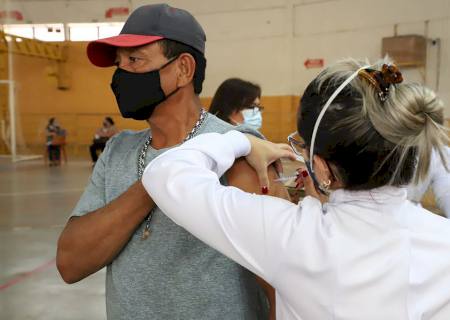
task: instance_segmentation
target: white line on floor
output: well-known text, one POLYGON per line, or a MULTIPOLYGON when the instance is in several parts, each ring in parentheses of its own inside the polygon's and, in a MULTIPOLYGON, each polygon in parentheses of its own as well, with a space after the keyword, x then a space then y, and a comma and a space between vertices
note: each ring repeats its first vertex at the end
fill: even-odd
POLYGON ((23 231, 30 230, 33 228, 30 226, 22 226, 18 227, 14 227, 13 226, 12 231, 23 231))

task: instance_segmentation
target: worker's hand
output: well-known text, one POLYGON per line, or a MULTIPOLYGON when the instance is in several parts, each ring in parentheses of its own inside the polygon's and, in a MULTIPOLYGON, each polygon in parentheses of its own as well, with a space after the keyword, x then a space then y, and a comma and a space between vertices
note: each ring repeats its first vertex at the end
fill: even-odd
POLYGON ((251 152, 246 157, 247 162, 252 166, 257 173, 262 191, 263 194, 267 194, 270 187, 268 175, 268 166, 274 164, 278 172, 282 173, 282 166, 280 160, 282 158, 288 158, 292 160, 296 159, 295 155, 289 145, 285 144, 278 144, 257 138, 252 135, 246 134, 246 136, 249 140, 251 144, 251 152))

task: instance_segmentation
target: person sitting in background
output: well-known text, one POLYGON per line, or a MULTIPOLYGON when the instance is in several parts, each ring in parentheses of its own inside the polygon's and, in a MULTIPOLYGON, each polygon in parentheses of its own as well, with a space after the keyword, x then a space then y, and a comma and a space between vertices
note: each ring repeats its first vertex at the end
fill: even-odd
POLYGON ((92 160, 94 165, 98 159, 98 153, 97 155, 98 150, 103 151, 105 147, 108 140, 118 132, 115 126, 114 120, 110 117, 105 117, 103 122, 103 126, 96 131, 93 141, 93 144, 89 147, 92 160))
POLYGON ((282 199, 247 193, 237 189, 220 185, 218 179, 238 158, 243 157, 258 171, 262 185, 268 185, 266 166, 281 157, 294 157, 288 146, 268 142, 233 131, 224 134, 210 133, 195 138, 153 160, 144 171, 142 183, 150 196, 168 217, 203 241, 268 281, 277 291, 277 319, 353 319, 376 320, 384 319, 437 320, 450 320, 450 220, 437 216, 407 200, 406 187, 414 177, 416 183, 428 173, 433 148, 444 162, 443 147, 449 140, 443 127, 436 123, 443 113, 443 104, 433 91, 418 84, 404 83, 400 71, 386 59, 372 66, 349 58, 327 68, 309 84, 302 97, 297 122, 297 131, 288 137, 293 151, 304 158, 307 170, 302 172, 301 179, 308 195, 297 205, 282 199))
MULTIPOLYGON (((229 123, 237 126, 243 124, 247 125, 256 130, 260 129, 262 125, 262 116, 261 112, 264 108, 260 105, 261 89, 259 85, 237 78, 231 78, 224 81, 218 88, 213 97, 210 107, 209 112, 215 115, 222 120, 229 123)), ((269 300, 271 319, 275 319, 275 297, 273 289, 263 279, 257 278, 258 283, 263 287, 269 300)))
MULTIPOLYGON (((437 206, 448 219, 450 216, 450 173, 446 169, 437 151, 433 150, 432 152, 430 168, 428 173, 425 178, 421 180, 419 184, 410 184, 408 187, 408 198, 419 205, 424 195, 427 191, 429 187, 431 187, 436 201, 437 206)), ((447 163, 450 163, 450 147, 443 147, 448 160, 447 163)), ((439 123, 443 126, 443 121, 439 123)))
POLYGON ((209 112, 215 115, 219 118, 234 125, 247 124, 257 131, 262 127, 262 116, 261 112, 264 108, 260 105, 261 89, 259 85, 237 78, 231 78, 224 81, 218 88, 212 100, 209 112))
POLYGON ((62 141, 64 141, 66 133, 64 129, 61 128, 57 122, 56 118, 52 117, 49 120, 48 124, 46 128, 46 137, 47 155, 49 163, 49 166, 56 166, 60 165, 61 161, 61 151, 62 141))

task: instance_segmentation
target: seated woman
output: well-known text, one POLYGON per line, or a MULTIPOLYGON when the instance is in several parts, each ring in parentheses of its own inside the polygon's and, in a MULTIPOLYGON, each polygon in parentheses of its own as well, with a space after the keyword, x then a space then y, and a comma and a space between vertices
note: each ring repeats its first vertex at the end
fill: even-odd
POLYGON ((49 166, 59 166, 61 163, 61 149, 65 143, 66 131, 60 127, 55 117, 51 117, 46 127, 46 141, 47 155, 49 163, 49 166))
POLYGON ((264 108, 260 105, 261 89, 259 85, 237 78, 231 78, 224 81, 218 88, 212 100, 210 107, 209 112, 215 115, 219 118, 234 125, 246 124, 258 131, 262 125, 262 111, 264 108))
MULTIPOLYGON (((264 109, 261 105, 260 99, 261 97, 261 89, 259 85, 237 78, 229 78, 220 85, 214 95, 210 105, 209 112, 215 115, 222 120, 236 126, 243 124, 247 125, 256 130, 260 129, 262 125, 262 112, 264 109)), ((275 294, 273 288, 268 285, 265 281, 257 277, 257 281, 263 288, 269 301, 270 309, 270 319, 275 319, 275 294)))
POLYGON ((97 151, 103 151, 106 145, 106 142, 113 136, 118 133, 113 120, 111 117, 105 117, 101 128, 97 129, 93 141, 92 145, 89 147, 91 158, 94 164, 95 164, 98 159, 97 151))
POLYGON ((449 141, 445 131, 439 123, 443 115, 443 104, 431 90, 418 84, 402 83, 402 74, 386 61, 370 66, 354 60, 345 60, 328 67, 310 83, 303 95, 297 123, 298 133, 289 137, 295 151, 304 157, 307 169, 301 176, 309 195, 297 205, 282 199, 245 193, 235 188, 221 186, 218 179, 232 164, 236 158, 245 156, 260 174, 262 186, 267 182, 266 166, 281 156, 294 157, 285 145, 273 144, 232 131, 224 135, 214 134, 199 137, 165 153, 149 164, 144 174, 143 185, 165 214, 197 237, 268 281, 277 291, 277 319, 410 319, 450 319, 450 221, 407 201, 406 187, 417 170, 416 182, 428 172, 433 147, 443 160, 442 146, 449 141))

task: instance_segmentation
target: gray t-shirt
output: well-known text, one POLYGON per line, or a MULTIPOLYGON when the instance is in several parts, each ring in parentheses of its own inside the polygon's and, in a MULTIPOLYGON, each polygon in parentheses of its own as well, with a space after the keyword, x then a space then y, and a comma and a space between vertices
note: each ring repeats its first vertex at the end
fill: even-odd
MULTIPOLYGON (((197 239, 175 224, 157 208, 152 218, 149 239, 140 240, 145 226, 144 220, 121 252, 107 268, 106 283, 106 303, 108 319, 170 319, 227 319, 231 320, 246 319, 267 319, 267 310, 260 289, 251 273, 197 239)), ((109 140, 95 167, 89 183, 71 216, 80 216, 104 206, 116 198, 137 181, 137 158, 147 136, 152 133, 147 130, 137 132, 124 131, 109 140)), ((223 133, 235 128, 209 113, 197 134, 215 132, 223 133)), ((155 150, 150 146, 147 152, 146 164, 168 149, 155 150)), ((243 131, 250 131, 244 127, 243 131)))

